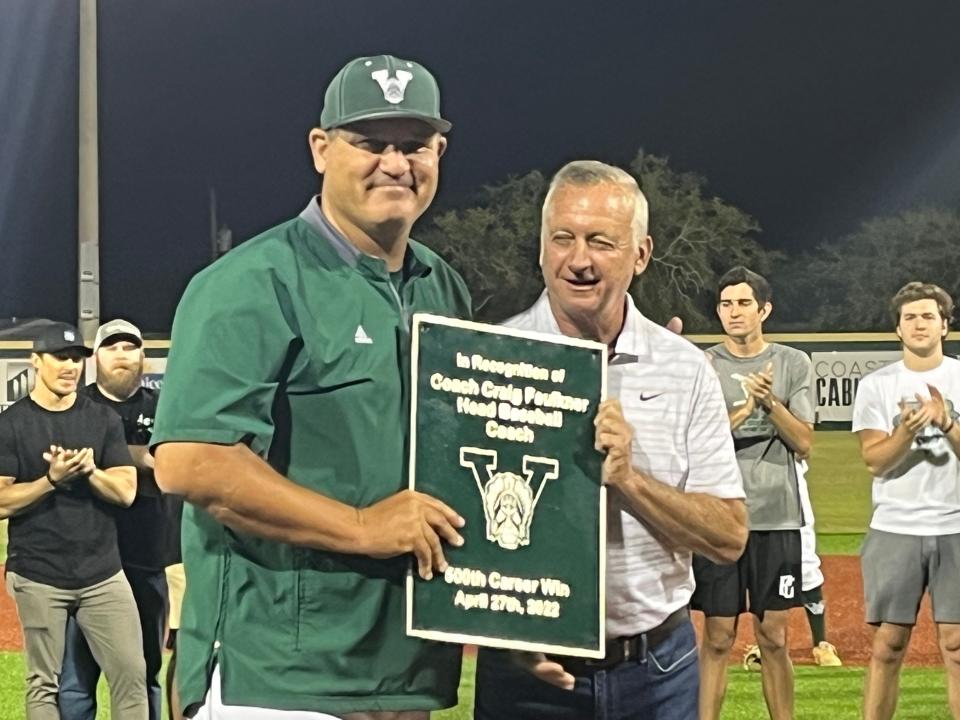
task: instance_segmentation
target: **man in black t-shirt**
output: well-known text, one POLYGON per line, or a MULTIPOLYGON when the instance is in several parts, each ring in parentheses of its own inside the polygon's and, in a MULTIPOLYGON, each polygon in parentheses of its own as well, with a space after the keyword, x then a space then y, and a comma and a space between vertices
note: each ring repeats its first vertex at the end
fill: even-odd
MULTIPOLYGON (((160 720, 162 696, 159 674, 161 669, 168 596, 165 567, 175 561, 170 557, 169 536, 179 537, 179 527, 171 527, 177 516, 173 503, 178 499, 161 494, 154 478, 153 459, 147 450, 157 402, 156 392, 141 386, 144 358, 142 334, 133 323, 118 319, 103 324, 97 331, 94 346, 98 379, 83 390, 87 397, 117 413, 122 421, 125 439, 137 470, 137 491, 133 505, 115 512, 121 564, 135 596, 142 633, 150 720, 160 720)), ((101 670, 76 624, 71 622, 68 628, 59 700, 61 720, 94 720, 97 711, 96 690, 101 670)))
POLYGON ((57 695, 68 615, 74 615, 110 685, 112 717, 116 720, 147 720, 147 706, 142 642, 133 594, 121 569, 113 507, 131 505, 136 491, 136 473, 117 415, 76 391, 85 359, 90 355, 77 330, 68 325, 55 322, 39 332, 31 359, 37 377, 32 392, 0 415, 0 517, 10 517, 6 585, 17 606, 25 642, 26 680, 26 717, 30 720, 59 720, 57 695))

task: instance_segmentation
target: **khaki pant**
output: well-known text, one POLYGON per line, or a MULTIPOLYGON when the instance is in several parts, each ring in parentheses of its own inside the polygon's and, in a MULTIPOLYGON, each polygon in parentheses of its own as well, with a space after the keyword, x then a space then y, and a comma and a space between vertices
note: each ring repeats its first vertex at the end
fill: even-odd
POLYGON ((8 592, 15 601, 24 635, 26 672, 26 720, 59 720, 57 697, 64 650, 64 640, 68 614, 74 615, 96 661, 105 674, 111 693, 111 712, 114 720, 147 720, 148 711, 142 638, 136 607, 131 589, 122 572, 95 585, 74 590, 62 589, 29 580, 12 572, 7 572, 6 581, 8 592))

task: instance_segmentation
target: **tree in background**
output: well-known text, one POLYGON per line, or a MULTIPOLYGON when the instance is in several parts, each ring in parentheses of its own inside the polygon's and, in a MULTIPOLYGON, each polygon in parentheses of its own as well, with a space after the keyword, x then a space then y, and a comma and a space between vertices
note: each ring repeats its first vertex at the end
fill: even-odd
POLYGON ((888 217, 880 217, 865 221, 856 232, 837 241, 823 244, 793 264, 789 286, 790 302, 812 309, 803 323, 808 328, 825 331, 891 331, 887 305, 890 297, 907 282, 917 280, 939 284, 956 300, 960 300, 960 212, 933 208, 919 208, 888 217))
POLYGON ((472 295, 474 314, 477 320, 497 322, 521 311, 532 304, 543 288, 538 261, 540 210, 548 182, 538 170, 520 177, 512 176, 502 183, 483 187, 472 206, 439 213, 418 227, 417 237, 444 257, 463 277, 472 295))
POLYGON ((753 237, 760 229, 758 223, 745 212, 706 192, 707 180, 697 173, 675 171, 669 165, 667 158, 645 153, 642 148, 630 166, 650 204, 650 232, 654 240, 653 261, 640 281, 635 283, 631 291, 645 315, 660 323, 677 314, 684 319, 685 332, 709 332, 718 330, 715 314, 716 283, 721 275, 735 265, 745 265, 762 274, 768 274, 780 254, 763 248, 753 237))
MULTIPOLYGON (((716 279, 731 267, 740 263, 766 274, 779 254, 765 250, 752 238, 760 227, 748 214, 718 198, 706 195, 706 179, 696 173, 681 173, 670 168, 668 159, 640 151, 629 167, 649 200, 654 248, 652 264, 631 290, 644 314, 660 323, 677 314, 683 317, 687 332, 716 330, 713 318, 716 279)), ((543 288, 538 262, 540 209, 549 182, 539 171, 532 172, 483 189, 472 206, 439 213, 419 228, 418 237, 441 254, 463 275, 473 295, 476 318, 487 321, 500 321, 528 307, 543 288)))

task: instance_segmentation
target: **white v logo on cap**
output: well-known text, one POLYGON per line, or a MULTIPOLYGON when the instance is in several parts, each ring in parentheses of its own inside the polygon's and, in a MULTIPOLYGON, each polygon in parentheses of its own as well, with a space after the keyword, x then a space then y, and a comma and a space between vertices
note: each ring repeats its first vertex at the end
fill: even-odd
POLYGON ((373 340, 367 334, 362 325, 358 325, 354 338, 356 344, 372 344, 373 340))
POLYGON ((396 70, 396 77, 388 77, 388 69, 381 69, 372 72, 371 76, 380 86, 383 92, 384 99, 391 104, 398 104, 404 100, 405 90, 408 83, 414 76, 411 72, 404 70, 396 70))

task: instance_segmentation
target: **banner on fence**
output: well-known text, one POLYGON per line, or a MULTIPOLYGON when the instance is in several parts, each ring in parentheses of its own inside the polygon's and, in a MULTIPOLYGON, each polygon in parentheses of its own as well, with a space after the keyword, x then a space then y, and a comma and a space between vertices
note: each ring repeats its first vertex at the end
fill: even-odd
POLYGON ((823 352, 814 352, 811 356, 813 367, 814 385, 813 390, 816 402, 818 422, 851 422, 855 394, 860 381, 868 373, 902 359, 902 351, 898 350, 885 351, 823 352))

